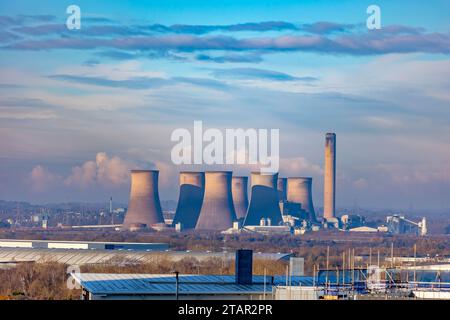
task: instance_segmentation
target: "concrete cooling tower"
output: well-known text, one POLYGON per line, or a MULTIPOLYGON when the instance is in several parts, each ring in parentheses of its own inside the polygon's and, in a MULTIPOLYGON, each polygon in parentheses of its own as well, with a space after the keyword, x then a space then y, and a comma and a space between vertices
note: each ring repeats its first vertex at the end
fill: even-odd
POLYGON ((312 178, 298 177, 294 178, 288 178, 287 183, 287 191, 288 189, 287 197, 287 201, 295 203, 301 203, 302 208, 308 215, 309 220, 315 222, 316 218, 312 197, 312 178))
POLYGON ((335 217, 335 186, 336 164, 336 135, 333 133, 326 133, 325 152, 324 180, 324 219, 335 217))
POLYGON ((177 223, 181 223, 183 229, 191 229, 195 228, 200 212, 202 205, 204 193, 204 182, 205 176, 203 172, 180 172, 179 178, 180 188, 178 203, 173 223, 174 227, 177 223))
POLYGON ((161 208, 158 190, 158 179, 159 171, 155 170, 131 170, 131 188, 128 209, 123 225, 125 228, 129 228, 135 225, 145 225, 149 227, 153 224, 164 223, 163 214, 161 208))
POLYGON ((277 188, 279 197, 279 201, 286 201, 287 199, 287 178, 278 178, 277 184, 277 188))
POLYGON ((232 179, 232 171, 207 171, 205 174, 205 191, 202 205, 199 217, 195 229, 198 230, 225 230, 233 226, 233 222, 237 220, 233 203, 231 183, 232 179))
POLYGON ((248 205, 248 177, 232 177, 232 193, 233 201, 237 219, 244 219, 247 211, 248 205))
POLYGON ((246 217, 243 224, 244 226, 255 225, 260 225, 261 218, 270 218, 272 225, 278 225, 282 222, 282 218, 279 205, 277 186, 278 173, 271 175, 264 175, 258 172, 251 173, 251 196, 249 208, 248 208, 246 217))

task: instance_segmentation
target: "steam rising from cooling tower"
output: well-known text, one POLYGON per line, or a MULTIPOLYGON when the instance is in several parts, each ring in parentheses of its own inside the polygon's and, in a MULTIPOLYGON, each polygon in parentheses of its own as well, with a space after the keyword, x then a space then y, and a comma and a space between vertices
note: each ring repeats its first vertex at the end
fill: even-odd
POLYGON ((180 188, 178 203, 175 216, 173 222, 174 227, 177 223, 181 223, 183 229, 191 229, 195 228, 201 210, 204 193, 204 184, 205 176, 203 172, 180 172, 179 178, 180 188))
POLYGON ((313 204, 312 195, 312 178, 298 177, 294 178, 287 178, 287 190, 288 188, 287 198, 288 202, 301 203, 302 209, 305 210, 308 215, 308 219, 313 222, 316 221, 316 217, 313 204))
POLYGON ((279 197, 279 201, 286 201, 287 199, 287 178, 278 178, 277 184, 277 188, 279 197))
POLYGON ((251 175, 251 196, 250 203, 244 223, 244 226, 253 225, 259 225, 262 218, 270 218, 272 225, 278 225, 282 220, 279 204, 277 187, 278 173, 270 175, 266 174, 264 175, 258 172, 253 172, 251 175))
POLYGON ((335 133, 326 133, 325 152, 325 156, 324 179, 324 219, 335 217, 335 185, 336 163, 336 137, 335 133))
POLYGON ((233 203, 231 184, 232 178, 232 171, 207 171, 205 174, 205 191, 202 205, 198 221, 195 229, 206 230, 225 230, 232 227, 234 221, 236 221, 236 215, 233 203))
POLYGON ((248 177, 232 177, 232 193, 233 201, 237 219, 245 218, 248 206, 248 197, 247 193, 248 185, 248 177))
POLYGON ((158 190, 158 179, 159 171, 153 170, 131 170, 131 188, 128 209, 123 225, 126 229, 134 225, 145 225, 149 227, 153 224, 160 223, 164 223, 163 214, 161 208, 158 190))

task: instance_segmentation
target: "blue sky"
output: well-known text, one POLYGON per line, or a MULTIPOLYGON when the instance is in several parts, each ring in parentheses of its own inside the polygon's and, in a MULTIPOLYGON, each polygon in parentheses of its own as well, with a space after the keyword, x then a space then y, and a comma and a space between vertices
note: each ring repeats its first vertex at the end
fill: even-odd
MULTIPOLYGON (((338 204, 390 208, 450 208, 450 170, 450 89, 450 3, 446 1, 331 1, 119 1, 1 1, 0 6, 0 149, 0 199, 15 199, 41 202, 74 200, 101 201, 111 194, 123 201, 127 200, 129 168, 156 167, 161 170, 161 193, 163 199, 177 199, 177 175, 179 170, 209 169, 172 166, 170 159, 170 134, 173 129, 183 127, 191 129, 194 120, 203 120, 206 126, 224 128, 280 128, 281 174, 314 177, 314 202, 319 207, 322 202, 323 136, 330 131, 336 132, 338 139, 338 204), (366 9, 372 3, 381 7, 382 30, 368 31, 365 26, 366 9), (82 13, 81 30, 65 29, 66 7, 72 4, 79 5, 82 13)), ((251 167, 227 167, 240 174, 249 174, 251 167)))

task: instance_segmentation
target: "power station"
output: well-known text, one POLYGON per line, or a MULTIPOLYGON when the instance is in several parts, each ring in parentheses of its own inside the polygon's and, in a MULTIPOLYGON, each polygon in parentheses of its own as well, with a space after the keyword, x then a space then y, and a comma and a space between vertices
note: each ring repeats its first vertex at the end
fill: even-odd
MULTIPOLYGON (((179 195, 175 214, 170 223, 178 231, 185 229, 220 231, 225 231, 246 229, 252 231, 289 232, 298 227, 300 234, 306 230, 318 230, 322 222, 324 228, 339 227, 339 222, 335 217, 335 204, 336 146, 336 134, 327 132, 325 148, 324 183, 324 214, 322 220, 318 221, 313 203, 312 188, 312 177, 278 177, 278 173, 272 174, 263 174, 259 172, 251 172, 251 179, 250 202, 248 198, 248 176, 232 176, 232 171, 217 171, 195 172, 184 171, 179 173, 179 195)), ((128 211, 125 217, 123 225, 123 229, 156 228, 161 228, 164 221, 158 191, 158 170, 131 170, 131 187, 128 211)))
POLYGON ((172 225, 175 226, 180 223, 182 229, 191 229, 195 228, 199 216, 203 201, 205 182, 205 174, 202 172, 180 172, 179 177, 180 189, 177 207, 174 219, 172 225))
POLYGON ((233 226, 233 222, 237 220, 232 197, 232 171, 207 171, 205 174, 205 191, 202 205, 199 217, 195 229, 200 230, 225 230, 233 226))
POLYGON ((131 170, 131 187, 128 211, 123 224, 124 228, 149 227, 152 225, 164 222, 163 214, 161 208, 158 189, 158 179, 159 171, 155 170, 131 170))

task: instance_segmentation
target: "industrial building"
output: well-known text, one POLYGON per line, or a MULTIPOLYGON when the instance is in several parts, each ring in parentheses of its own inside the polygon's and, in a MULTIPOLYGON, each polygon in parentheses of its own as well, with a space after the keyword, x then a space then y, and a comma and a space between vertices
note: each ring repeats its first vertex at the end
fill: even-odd
MULTIPOLYGON (((166 299, 175 300, 252 300, 275 299, 274 291, 277 285, 283 286, 286 284, 286 276, 257 276, 253 275, 251 284, 238 284, 234 275, 179 275, 177 280, 174 274, 157 275, 153 274, 105 274, 75 273, 71 275, 82 288, 82 298, 88 300, 129 300, 133 299, 144 300, 162 300, 166 299)), ((308 287, 313 285, 312 277, 292 277, 287 281, 298 287, 308 287)))
MULTIPOLYGON (((235 275, 181 275, 176 271, 172 274, 107 274, 85 273, 72 273, 71 277, 82 287, 82 298, 88 300, 142 299, 201 300, 205 299, 214 300, 257 300, 274 298, 274 288, 279 285, 312 285, 312 278, 303 276, 255 276, 252 271, 253 261, 253 250, 237 250, 235 254, 235 275)), ((295 263, 296 267, 303 260, 295 263)), ((304 266, 298 266, 302 271, 304 266)))
POLYGON ((427 225, 426 218, 422 218, 421 222, 415 222, 406 218, 405 216, 401 215, 393 215, 386 218, 386 224, 389 233, 394 234, 414 234, 424 236, 427 234, 427 225))
POLYGON ((165 243, 143 243, 121 242, 104 242, 82 241, 68 241, 46 240, 28 240, 6 239, 0 239, 0 248, 17 248, 40 249, 66 249, 89 250, 125 250, 148 251, 161 251, 169 249, 169 245, 165 243))
MULTIPOLYGON (((34 262, 38 263, 45 262, 56 262, 71 265, 114 264, 131 264, 154 263, 166 259, 171 262, 176 262, 186 258, 195 259, 200 262, 210 259, 220 259, 225 262, 231 262, 234 258, 234 252, 215 252, 193 251, 179 251, 157 250, 157 249, 145 251, 131 250, 103 250, 99 249, 93 250, 64 249, 26 248, 22 248, 2 247, 0 250, 0 264, 5 266, 10 265, 14 265, 20 262, 34 262)), ((273 261, 287 261, 293 255, 288 253, 254 253, 254 259, 273 261)))

